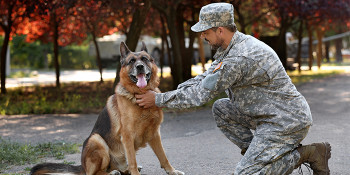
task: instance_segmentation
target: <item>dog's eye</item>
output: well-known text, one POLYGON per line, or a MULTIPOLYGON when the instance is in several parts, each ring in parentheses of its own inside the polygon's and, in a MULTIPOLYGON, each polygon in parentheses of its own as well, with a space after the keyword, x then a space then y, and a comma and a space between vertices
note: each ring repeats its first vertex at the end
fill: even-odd
POLYGON ((129 64, 132 64, 136 62, 136 59, 131 59, 129 62, 129 64))
POLYGON ((145 57, 141 57, 141 60, 145 62, 149 61, 148 58, 145 57))

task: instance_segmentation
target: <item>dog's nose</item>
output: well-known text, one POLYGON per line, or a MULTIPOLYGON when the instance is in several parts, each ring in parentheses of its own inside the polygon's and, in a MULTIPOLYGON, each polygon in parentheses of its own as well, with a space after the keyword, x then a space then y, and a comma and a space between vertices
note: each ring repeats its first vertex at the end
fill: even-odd
POLYGON ((136 68, 138 68, 136 69, 140 71, 144 69, 144 66, 142 65, 137 65, 136 68))

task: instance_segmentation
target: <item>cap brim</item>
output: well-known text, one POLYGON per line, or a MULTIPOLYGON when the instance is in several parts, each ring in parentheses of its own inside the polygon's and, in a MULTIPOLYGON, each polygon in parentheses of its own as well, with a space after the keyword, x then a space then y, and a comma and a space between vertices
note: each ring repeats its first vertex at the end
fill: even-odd
POLYGON ((213 27, 210 27, 212 26, 206 25, 204 24, 199 21, 200 22, 198 22, 194 25, 191 27, 191 30, 194 32, 202 32, 207 30, 213 27))

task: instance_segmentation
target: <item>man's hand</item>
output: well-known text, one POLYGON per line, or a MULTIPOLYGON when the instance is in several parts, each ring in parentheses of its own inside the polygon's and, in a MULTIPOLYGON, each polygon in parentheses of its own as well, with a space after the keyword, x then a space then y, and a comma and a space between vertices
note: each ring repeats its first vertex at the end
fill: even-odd
POLYGON ((139 94, 141 95, 136 94, 135 96, 137 100, 136 101, 137 104, 141 107, 148 108, 157 106, 155 104, 155 96, 156 92, 150 90, 148 91, 144 94, 139 94))

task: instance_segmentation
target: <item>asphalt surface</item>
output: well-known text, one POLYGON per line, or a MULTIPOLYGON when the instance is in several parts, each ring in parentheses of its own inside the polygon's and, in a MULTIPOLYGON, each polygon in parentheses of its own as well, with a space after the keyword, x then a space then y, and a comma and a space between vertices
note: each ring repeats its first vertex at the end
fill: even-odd
MULTIPOLYGON (((211 114, 211 109, 205 108, 190 112, 176 113, 166 112, 164 122, 161 128, 163 146, 170 162, 175 168, 184 172, 189 175, 223 175, 232 174, 235 166, 242 156, 240 154, 240 150, 224 136, 216 126, 215 122, 211 114)), ((332 175, 345 175, 350 174, 350 138, 349 134, 350 128, 350 74, 343 74, 307 83, 297 86, 298 90, 305 96, 310 106, 313 116, 314 123, 308 135, 302 143, 307 144, 326 141, 330 143, 332 147, 332 156, 329 163, 332 175)), ((61 141, 69 142, 82 143, 89 134, 97 117, 97 114, 77 114, 62 115, 55 114, 51 115, 30 115, 0 116, 0 137, 14 141, 35 143, 61 141)), ((149 147, 146 147, 138 152, 137 158, 139 165, 143 166, 142 174, 147 175, 159 175, 166 174, 160 167, 158 160, 149 147)), ((31 165, 11 167, 4 173, 26 173, 23 168, 33 166, 31 165)), ((73 161, 80 165, 80 154, 66 155, 65 161, 73 161)), ((56 162, 64 162, 62 160, 49 159, 45 161, 56 162)), ((303 169, 304 174, 311 174, 305 167, 303 169)), ((292 174, 298 174, 297 169, 292 174)))

